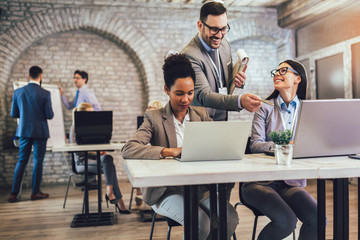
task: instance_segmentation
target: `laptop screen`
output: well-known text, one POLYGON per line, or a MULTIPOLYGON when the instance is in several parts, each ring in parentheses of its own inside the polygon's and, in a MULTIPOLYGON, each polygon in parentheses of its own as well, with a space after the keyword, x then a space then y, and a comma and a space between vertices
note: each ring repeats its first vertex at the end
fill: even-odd
POLYGON ((75 128, 76 140, 78 144, 96 144, 109 143, 112 133, 112 111, 76 111, 75 114, 75 128))

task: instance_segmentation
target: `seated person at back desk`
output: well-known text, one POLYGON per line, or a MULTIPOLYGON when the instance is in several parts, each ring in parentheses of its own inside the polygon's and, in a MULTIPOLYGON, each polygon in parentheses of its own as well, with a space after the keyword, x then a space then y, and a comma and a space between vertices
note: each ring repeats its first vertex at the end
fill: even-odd
MULTIPOLYGON (((133 137, 126 143, 122 150, 122 155, 124 159, 161 159, 167 157, 177 157, 181 154, 185 123, 188 121, 212 121, 205 108, 189 106, 194 96, 195 73, 191 66, 190 61, 182 54, 177 54, 166 57, 163 67, 165 83, 164 90, 170 99, 165 108, 145 112, 144 122, 133 137)), ((183 225, 184 225, 184 210, 183 187, 179 186, 166 187, 142 188, 143 199, 156 213, 170 218, 183 225)), ((210 221, 209 216, 210 202, 209 197, 203 197, 208 190, 206 186, 199 187, 199 239, 207 239, 210 232, 210 221)), ((238 217, 234 208, 228 202, 228 236, 232 235, 238 223, 238 217)))
MULTIPOLYGON (((106 185, 106 193, 105 198, 108 204, 109 200, 111 204, 115 204, 115 208, 118 209, 121 214, 131 214, 126 208, 124 203, 122 197, 118 184, 115 166, 113 162, 113 158, 111 155, 107 155, 105 151, 102 151, 100 157, 101 163, 101 167, 104 173, 106 185)), ((78 107, 74 108, 73 113, 73 123, 70 130, 70 143, 76 143, 75 129, 74 118, 76 111, 95 111, 90 103, 82 102, 78 107)), ((96 152, 88 152, 88 173, 97 173, 97 162, 96 160, 97 156, 96 152)), ((79 173, 84 173, 85 169, 84 160, 84 153, 74 153, 76 171, 79 173)))
MULTIPOLYGON (((301 179, 297 180, 292 180, 244 183, 242 189, 242 193, 245 201, 267 216, 272 221, 266 225, 259 235, 257 239, 283 239, 292 233, 296 226, 297 218, 303 222, 300 232, 299 239, 309 240, 317 238, 317 204, 315 200, 308 192, 303 189, 306 185, 306 179, 301 179)), ((250 148, 253 153, 268 152, 275 144, 271 141, 270 132, 288 129, 294 131, 301 102, 306 96, 307 82, 305 70, 301 63, 291 60, 287 60, 279 64, 278 68, 271 72, 275 89, 271 95, 266 99, 275 105, 273 106, 264 103, 256 112, 254 116, 252 130, 250 148)))

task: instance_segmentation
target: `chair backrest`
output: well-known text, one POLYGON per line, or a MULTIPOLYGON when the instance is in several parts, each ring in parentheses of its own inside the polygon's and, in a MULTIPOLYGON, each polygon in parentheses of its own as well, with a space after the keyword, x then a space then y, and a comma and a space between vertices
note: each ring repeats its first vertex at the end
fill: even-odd
POLYGON ((78 174, 77 170, 76 170, 75 155, 74 154, 76 153, 71 153, 72 159, 72 170, 74 174, 78 174))
POLYGON ((245 154, 252 154, 250 147, 251 139, 251 137, 248 137, 247 146, 246 144, 245 154))
POLYGON ((166 217, 165 218, 168 224, 168 226, 172 227, 177 226, 181 226, 181 224, 170 218, 166 217))
POLYGON ((137 128, 139 128, 142 124, 144 120, 144 116, 137 116, 137 128))
POLYGON ((242 189, 243 184, 241 181, 239 184, 239 198, 241 203, 252 211, 255 216, 263 216, 264 214, 262 213, 254 207, 248 204, 243 197, 241 189, 242 189))

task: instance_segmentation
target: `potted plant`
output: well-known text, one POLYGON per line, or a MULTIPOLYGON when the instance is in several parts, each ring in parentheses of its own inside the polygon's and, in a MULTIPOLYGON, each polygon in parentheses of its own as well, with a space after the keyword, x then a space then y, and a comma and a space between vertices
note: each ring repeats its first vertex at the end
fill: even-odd
POLYGON ((289 130, 280 131, 282 130, 276 132, 274 131, 270 132, 270 136, 272 140, 275 144, 275 148, 274 150, 276 161, 278 165, 290 165, 291 163, 292 158, 293 154, 293 144, 290 144, 292 136, 292 132, 289 130))

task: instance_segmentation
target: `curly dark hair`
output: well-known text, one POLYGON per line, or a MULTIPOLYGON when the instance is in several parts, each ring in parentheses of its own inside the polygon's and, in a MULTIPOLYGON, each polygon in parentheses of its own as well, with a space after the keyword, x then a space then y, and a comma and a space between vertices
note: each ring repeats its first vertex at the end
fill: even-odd
POLYGON ((183 54, 173 54, 166 58, 162 67, 164 75, 164 79, 165 83, 169 90, 175 83, 175 82, 178 78, 182 78, 191 77, 195 85, 195 82, 196 78, 195 73, 188 58, 183 54))

